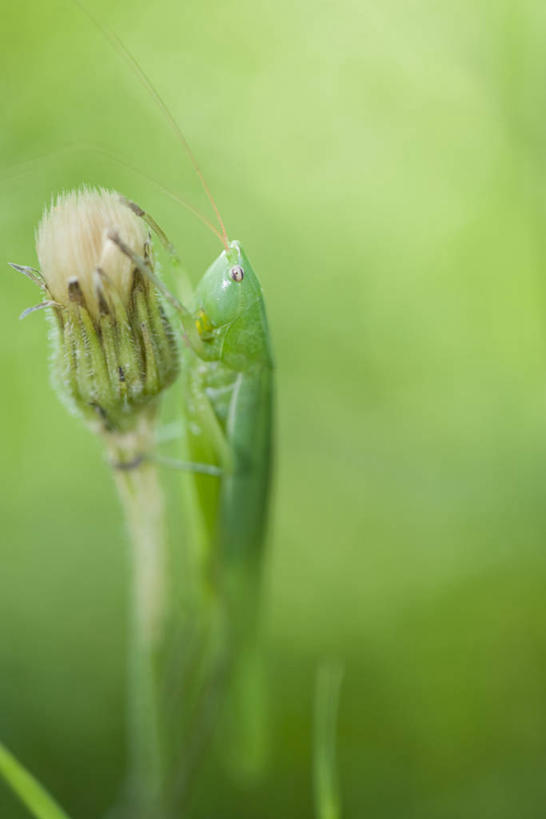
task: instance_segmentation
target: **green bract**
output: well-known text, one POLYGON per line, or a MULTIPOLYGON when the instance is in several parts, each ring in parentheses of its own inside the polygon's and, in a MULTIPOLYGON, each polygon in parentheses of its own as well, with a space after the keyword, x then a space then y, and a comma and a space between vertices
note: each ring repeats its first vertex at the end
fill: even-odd
POLYGON ((177 373, 177 350, 170 325, 152 285, 136 271, 127 305, 123 304, 115 288, 106 280, 100 284, 105 301, 98 319, 94 319, 88 310, 80 290, 74 285, 72 300, 66 307, 54 307, 58 326, 57 364, 58 380, 63 391, 82 416, 93 425, 99 424, 107 432, 126 431, 134 425, 137 415, 167 386, 173 381, 177 373))
POLYGON ((41 268, 38 282, 47 296, 55 317, 56 332, 55 349, 56 381, 68 403, 94 428, 109 433, 128 432, 134 427, 143 409, 152 407, 158 394, 175 379, 178 369, 178 353, 173 333, 152 279, 154 264, 146 226, 124 203, 119 194, 110 191, 83 189, 59 197, 49 210, 45 212, 37 232, 37 251, 41 268), (135 266, 133 256, 143 261, 139 271, 135 266), (144 275, 147 268, 151 277, 144 275))

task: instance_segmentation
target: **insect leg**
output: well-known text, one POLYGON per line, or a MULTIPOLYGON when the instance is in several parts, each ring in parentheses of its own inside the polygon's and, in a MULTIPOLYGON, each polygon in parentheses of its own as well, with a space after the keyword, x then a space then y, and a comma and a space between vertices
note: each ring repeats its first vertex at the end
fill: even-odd
POLYGON ((139 217, 143 219, 150 228, 156 235, 164 248, 174 262, 179 264, 180 260, 173 245, 168 238, 166 234, 150 214, 147 213, 143 208, 133 201, 123 196, 120 196, 120 201, 129 208, 139 217))
POLYGON ((209 464, 188 462, 160 455, 150 455, 142 453, 137 455, 129 461, 109 461, 112 468, 122 471, 130 471, 139 467, 144 462, 148 462, 174 469, 218 477, 222 475, 223 471, 219 466, 209 464))
POLYGON ((150 280, 173 306, 178 311, 184 314, 188 312, 178 300, 154 273, 150 264, 147 260, 136 253, 124 242, 115 230, 108 231, 108 239, 118 246, 121 252, 131 260, 138 271, 145 277, 150 280))
POLYGON ((184 461, 160 455, 155 455, 152 460, 159 465, 174 469, 218 477, 222 475, 223 471, 221 467, 214 465, 202 463, 197 463, 184 461))
MULTIPOLYGON (((177 299, 160 279, 155 275, 149 262, 144 258, 135 253, 121 238, 116 230, 110 230, 107 237, 130 259, 141 274, 150 280, 165 297, 178 313, 181 319, 184 328, 185 334, 192 348, 198 353, 202 347, 202 342, 193 317, 189 310, 183 306, 181 302, 177 299)), ((161 231, 162 235, 166 238, 165 234, 161 231)))
POLYGON ((192 289, 190 281, 174 245, 169 239, 165 232, 151 215, 135 202, 121 195, 120 199, 123 204, 129 208, 146 223, 156 236, 169 257, 172 265, 183 284, 182 291, 182 295, 183 299, 189 298, 191 294, 192 289))

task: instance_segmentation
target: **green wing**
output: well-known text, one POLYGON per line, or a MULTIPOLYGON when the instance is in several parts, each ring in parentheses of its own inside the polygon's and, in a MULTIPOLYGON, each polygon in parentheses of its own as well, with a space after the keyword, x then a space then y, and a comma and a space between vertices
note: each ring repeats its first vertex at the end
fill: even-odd
POLYGON ((220 553, 228 563, 252 565, 260 561, 266 526, 271 469, 272 431, 272 369, 264 366, 255 368, 238 374, 234 383, 226 426, 226 435, 233 459, 232 469, 222 478, 217 534, 220 553))

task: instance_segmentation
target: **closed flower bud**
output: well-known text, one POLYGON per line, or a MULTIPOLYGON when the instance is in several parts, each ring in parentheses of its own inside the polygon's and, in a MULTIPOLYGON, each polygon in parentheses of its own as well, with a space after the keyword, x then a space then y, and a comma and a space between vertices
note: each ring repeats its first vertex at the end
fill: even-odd
POLYGON ((58 332, 57 366, 60 386, 70 403, 94 428, 107 433, 125 433, 134 428, 144 410, 154 409, 158 394, 176 378, 178 364, 176 343, 154 282, 154 264, 146 225, 114 191, 84 189, 61 195, 41 219, 36 236, 37 253, 40 264, 40 283, 55 313, 58 332))
POLYGON ((66 306, 73 298, 73 290, 76 281, 87 310, 97 323, 100 316, 100 289, 97 284, 97 271, 102 271, 103 276, 116 290, 124 306, 128 305, 133 284, 133 264, 108 237, 108 232, 114 228, 129 247, 140 256, 144 258, 148 241, 147 225, 122 203, 119 193, 103 190, 84 189, 59 196, 56 202, 44 214, 36 232, 36 246, 41 273, 54 300, 66 306))

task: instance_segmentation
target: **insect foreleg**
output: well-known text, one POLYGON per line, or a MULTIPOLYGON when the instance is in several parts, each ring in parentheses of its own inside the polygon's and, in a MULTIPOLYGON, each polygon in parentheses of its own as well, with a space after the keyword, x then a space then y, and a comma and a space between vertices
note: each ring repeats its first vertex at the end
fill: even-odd
POLYGON ((143 208, 133 201, 121 195, 120 199, 122 203, 128 207, 138 216, 143 219, 157 237, 164 248, 169 255, 174 264, 180 265, 180 260, 173 245, 168 238, 166 234, 150 214, 147 213, 143 208))
MULTIPOLYGON (((176 310, 179 315, 183 325, 185 334, 192 348, 198 353, 202 348, 202 342, 191 313, 154 274, 147 260, 137 256, 120 238, 116 232, 109 238, 117 244, 121 251, 131 259, 139 271, 150 280, 162 293, 169 302, 176 310)), ((191 291, 191 287, 174 246, 158 223, 138 204, 122 196, 121 201, 137 215, 141 217, 154 233, 168 254, 172 263, 184 281, 184 292, 188 295, 191 291)))
POLYGON ((174 245, 169 239, 165 232, 151 215, 144 210, 141 206, 125 197, 121 196, 121 201, 146 223, 151 230, 156 236, 169 257, 172 266, 176 272, 179 279, 178 293, 181 293, 183 301, 191 297, 192 287, 187 274, 183 266, 179 255, 174 245))
POLYGON ((135 267, 147 280, 151 281, 179 313, 184 314, 189 313, 179 301, 153 272, 152 266, 147 260, 136 253, 124 242, 115 230, 108 231, 108 239, 118 246, 121 252, 129 258, 133 263, 135 267))

